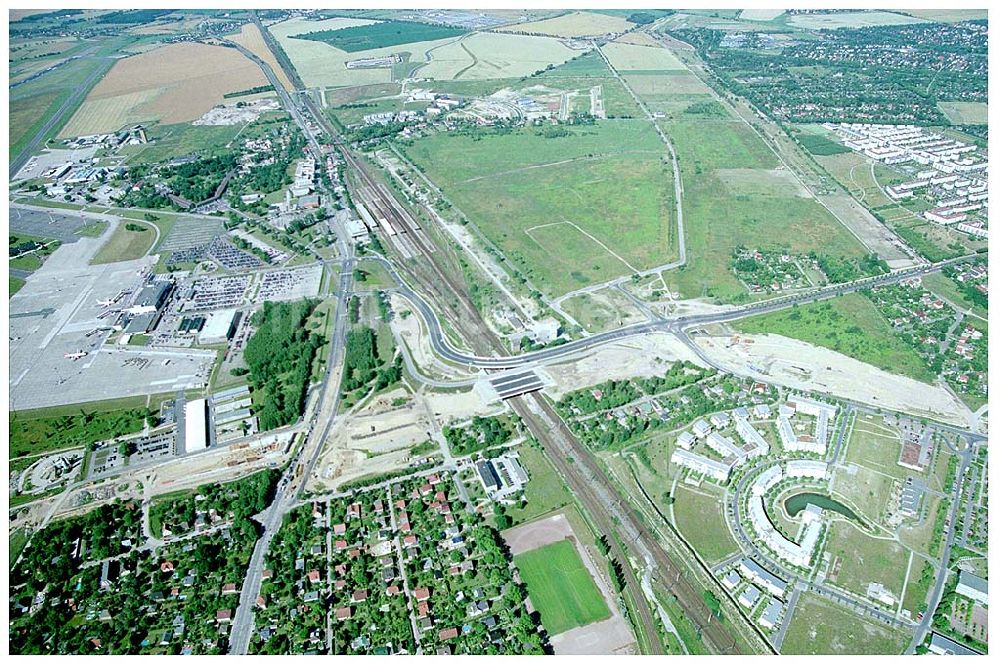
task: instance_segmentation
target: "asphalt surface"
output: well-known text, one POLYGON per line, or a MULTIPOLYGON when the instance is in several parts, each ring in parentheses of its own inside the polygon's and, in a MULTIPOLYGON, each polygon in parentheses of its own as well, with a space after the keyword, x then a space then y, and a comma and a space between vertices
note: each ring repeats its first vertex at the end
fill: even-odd
MULTIPOLYGON (((315 413, 304 418, 309 424, 305 440, 279 480, 274 499, 260 517, 263 531, 254 548, 240 594, 239 602, 230 632, 229 654, 246 654, 255 628, 254 607, 260 591, 265 560, 271 542, 281 526, 285 514, 294 504, 307 483, 327 440, 340 404, 340 375, 342 371, 341 359, 346 331, 347 304, 352 292, 353 261, 353 244, 344 229, 338 225, 336 229, 339 253, 342 260, 339 269, 340 278, 333 333, 324 377, 318 388, 315 413)), ((322 163, 322 152, 319 142, 310 130, 298 106, 284 88, 270 65, 242 46, 229 42, 261 68, 278 95, 282 105, 290 114, 303 132, 318 163, 322 163)))

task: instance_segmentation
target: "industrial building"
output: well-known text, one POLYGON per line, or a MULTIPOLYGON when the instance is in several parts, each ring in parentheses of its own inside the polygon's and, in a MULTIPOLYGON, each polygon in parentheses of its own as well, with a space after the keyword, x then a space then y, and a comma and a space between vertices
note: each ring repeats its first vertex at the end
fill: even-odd
POLYGON ((205 450, 209 445, 208 426, 208 417, 207 402, 204 398, 191 400, 186 403, 184 412, 185 418, 185 453, 191 453, 205 450))

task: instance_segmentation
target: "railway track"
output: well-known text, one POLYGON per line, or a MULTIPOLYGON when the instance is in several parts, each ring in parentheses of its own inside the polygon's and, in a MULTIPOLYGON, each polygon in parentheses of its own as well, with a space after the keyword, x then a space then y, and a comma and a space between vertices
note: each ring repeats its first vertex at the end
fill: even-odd
POLYGON ((520 417, 528 424, 534 423, 539 431, 552 433, 551 440, 556 441, 555 451, 546 450, 557 469, 567 480, 602 531, 610 536, 620 532, 624 541, 633 546, 633 553, 652 568, 654 580, 664 587, 676 600, 687 618, 710 647, 718 653, 737 654, 741 652, 731 633, 711 611, 704 600, 702 590, 691 583, 682 570, 664 550, 658 540, 646 526, 636 509, 621 499, 591 452, 578 441, 552 406, 544 398, 516 398, 510 402, 520 417), (531 399, 542 417, 531 411, 527 404, 531 399), (611 518, 611 514, 617 521, 617 526, 611 518))
MULTIPOLYGON (((625 591, 633 601, 633 621, 645 636, 648 648, 654 655, 665 652, 655 619, 630 563, 653 568, 653 578, 671 594, 711 648, 721 653, 739 653, 739 646, 718 618, 713 616, 699 591, 684 577, 683 572, 646 528, 636 511, 624 502, 591 453, 578 441, 555 411, 543 398, 530 395, 510 400, 512 407, 543 447, 553 464, 566 481, 596 526, 607 538, 611 551, 621 566, 625 591)), ((358 182, 351 200, 361 204, 396 250, 407 259, 422 258, 420 269, 429 269, 431 275, 427 277, 404 264, 404 268, 423 289, 442 295, 440 306, 452 314, 457 327, 474 329, 468 339, 477 354, 491 354, 504 348, 482 320, 464 286, 439 266, 441 255, 413 217, 388 189, 370 174, 368 166, 356 156, 309 97, 303 96, 303 105, 336 145, 358 182)))

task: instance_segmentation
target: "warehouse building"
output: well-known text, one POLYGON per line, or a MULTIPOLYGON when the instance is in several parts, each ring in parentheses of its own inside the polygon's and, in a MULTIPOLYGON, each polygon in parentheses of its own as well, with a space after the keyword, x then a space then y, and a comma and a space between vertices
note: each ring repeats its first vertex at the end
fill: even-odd
POLYGON ((209 445, 207 401, 203 399, 196 399, 187 402, 185 406, 185 453, 191 453, 205 450, 209 445))

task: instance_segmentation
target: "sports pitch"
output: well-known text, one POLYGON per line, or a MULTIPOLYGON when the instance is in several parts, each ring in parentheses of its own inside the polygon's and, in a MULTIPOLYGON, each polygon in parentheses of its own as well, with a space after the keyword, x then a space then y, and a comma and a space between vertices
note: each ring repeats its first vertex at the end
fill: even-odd
POLYGON ((514 561, 528 590, 533 605, 540 615, 542 623, 550 635, 556 635, 568 630, 608 618, 610 613, 604 600, 571 541, 565 539, 515 556, 514 561))

